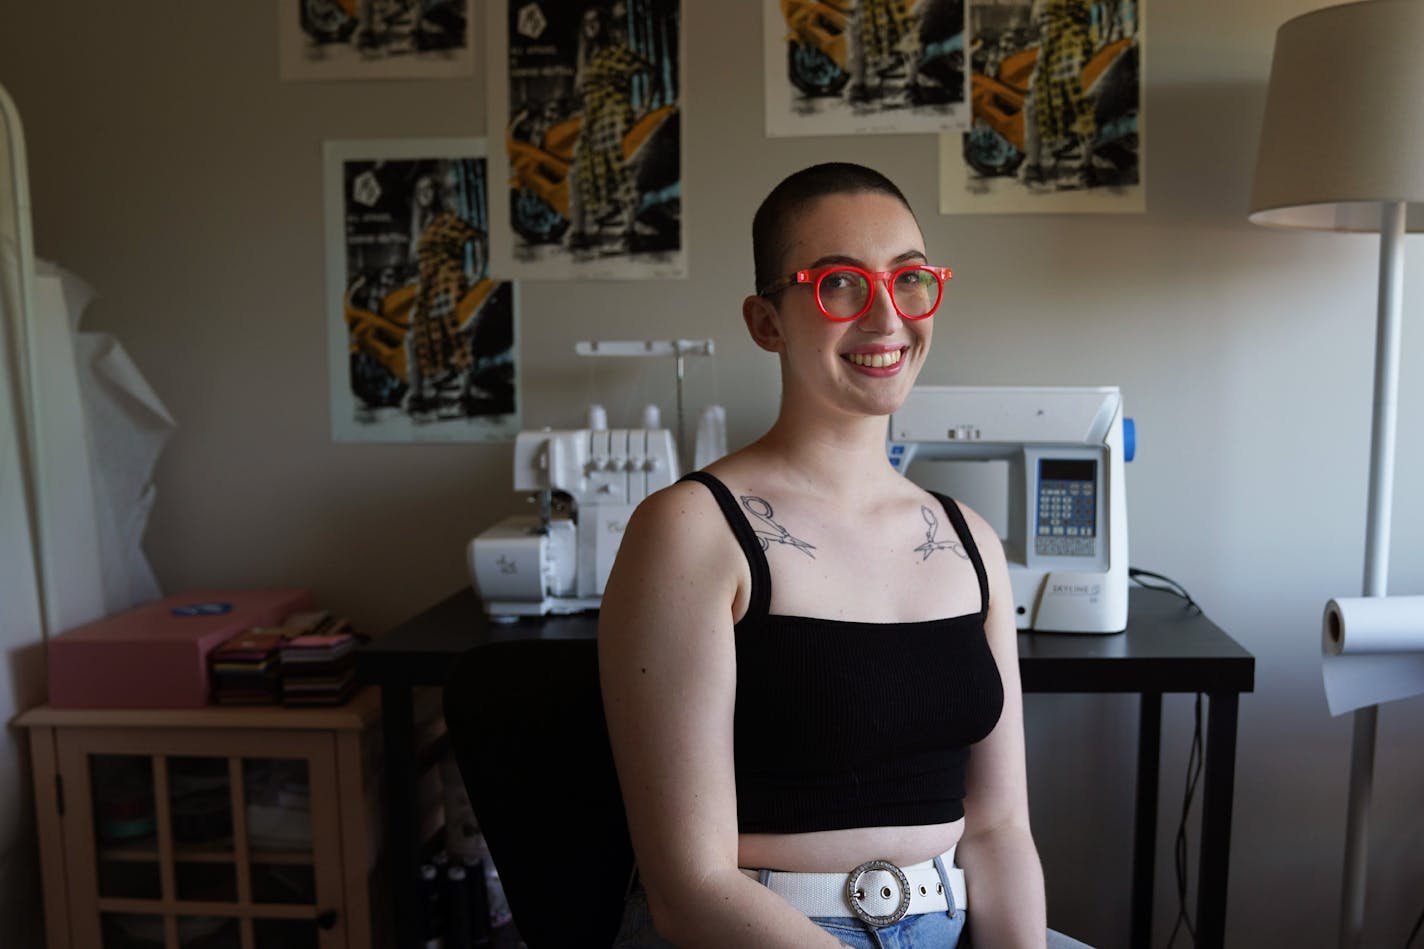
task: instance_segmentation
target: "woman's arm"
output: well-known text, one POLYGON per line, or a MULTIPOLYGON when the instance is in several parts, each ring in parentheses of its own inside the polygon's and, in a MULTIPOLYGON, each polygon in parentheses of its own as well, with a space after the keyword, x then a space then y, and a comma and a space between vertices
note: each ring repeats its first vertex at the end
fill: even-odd
POLYGON ((838 942, 773 893, 738 871, 738 832, 732 739, 736 673, 732 615, 741 575, 739 549, 710 493, 698 483, 677 484, 646 499, 630 519, 603 597, 598 636, 601 683, 609 733, 641 877, 658 934, 683 949, 739 947, 835 947, 838 942))
POLYGON ((966 784, 965 834, 956 852, 957 862, 965 868, 969 915, 976 949, 1043 947, 1046 942, 1046 908, 1041 864, 1030 830, 1025 761, 1022 700, 1012 593, 1002 545, 992 528, 980 516, 966 509, 965 514, 989 576, 990 604, 985 631, 1002 680, 1004 701, 1001 718, 991 734, 972 748, 966 784))

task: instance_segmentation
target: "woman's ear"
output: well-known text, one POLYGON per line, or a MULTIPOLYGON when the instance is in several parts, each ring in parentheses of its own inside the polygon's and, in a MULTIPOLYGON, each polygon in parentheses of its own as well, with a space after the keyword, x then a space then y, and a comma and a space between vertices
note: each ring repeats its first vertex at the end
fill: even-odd
POLYGON ((756 295, 746 297, 743 303, 743 317, 751 337, 758 346, 766 351, 780 353, 784 347, 779 323, 780 319, 778 311, 766 298, 756 295))

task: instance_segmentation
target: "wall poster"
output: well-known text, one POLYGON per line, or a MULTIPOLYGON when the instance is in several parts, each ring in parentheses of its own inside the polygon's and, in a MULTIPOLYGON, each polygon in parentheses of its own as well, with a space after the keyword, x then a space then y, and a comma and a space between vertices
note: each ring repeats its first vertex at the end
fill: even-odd
POLYGON ((970 8, 972 126, 967 132, 940 136, 941 213, 1055 212, 1138 213, 1145 211, 1145 131, 1140 79, 1143 41, 1143 0, 972 0, 970 8))
POLYGON ((682 277, 686 273, 682 209, 680 0, 489 0, 488 128, 503 131, 490 156, 491 181, 499 183, 491 205, 493 270, 503 277, 524 279, 641 278, 682 277))
POLYGON ((422 79, 474 75, 474 59, 469 12, 470 0, 277 0, 280 74, 283 80, 360 79, 422 79))
POLYGON ((929 132, 966 129, 969 119, 968 85, 965 68, 965 0, 763 0, 766 128, 768 136, 929 132))
POLYGON ((324 147, 327 254, 329 387, 334 438, 339 441, 479 441, 512 438, 519 430, 515 285, 490 278, 488 255, 488 195, 483 139, 328 141, 324 147))

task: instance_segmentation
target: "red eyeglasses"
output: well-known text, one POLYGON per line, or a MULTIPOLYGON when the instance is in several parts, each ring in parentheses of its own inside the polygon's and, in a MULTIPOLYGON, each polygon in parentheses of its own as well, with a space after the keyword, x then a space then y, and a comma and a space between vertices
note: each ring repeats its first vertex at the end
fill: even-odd
POLYGON ((842 322, 857 320, 869 310, 874 298, 875 283, 884 283, 895 311, 904 319, 916 320, 929 317, 935 312, 942 298, 944 281, 953 277, 950 268, 922 265, 910 265, 891 271, 874 272, 853 266, 837 264, 797 272, 772 282, 758 292, 758 296, 767 296, 795 285, 813 284, 818 307, 824 316, 833 321, 842 322))

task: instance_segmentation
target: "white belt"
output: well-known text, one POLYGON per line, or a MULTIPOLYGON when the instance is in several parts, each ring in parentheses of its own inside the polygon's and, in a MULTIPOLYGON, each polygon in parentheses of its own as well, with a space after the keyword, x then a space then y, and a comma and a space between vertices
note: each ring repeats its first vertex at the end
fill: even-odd
POLYGON ((966 909, 967 899, 964 871, 953 865, 954 852, 952 848, 941 856, 951 888, 952 903, 946 897, 940 876, 931 860, 901 868, 886 860, 871 860, 848 873, 741 870, 750 877, 757 879, 808 917, 856 917, 874 927, 889 926, 906 916, 935 912, 955 912, 966 909))

